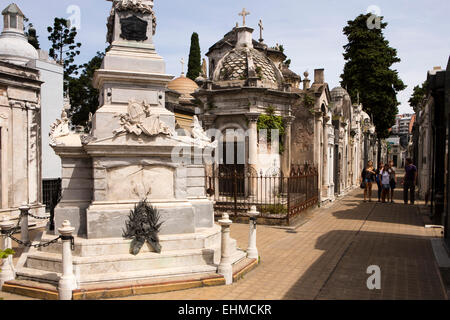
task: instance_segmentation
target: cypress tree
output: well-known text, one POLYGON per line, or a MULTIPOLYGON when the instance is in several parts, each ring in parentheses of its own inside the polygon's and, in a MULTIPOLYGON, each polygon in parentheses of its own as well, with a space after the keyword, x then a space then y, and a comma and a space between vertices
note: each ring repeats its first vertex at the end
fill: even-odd
POLYGON ((200 74, 202 70, 201 65, 201 54, 198 34, 195 31, 192 35, 191 40, 191 44, 189 57, 188 68, 187 77, 191 79, 191 80, 195 80, 200 74))
POLYGON ((341 86, 347 88, 352 100, 356 101, 358 93, 360 94, 360 99, 364 109, 369 115, 373 115, 373 120, 377 130, 377 135, 380 140, 389 137, 389 130, 395 123, 395 118, 398 112, 398 106, 397 93, 406 88, 402 80, 400 79, 396 70, 391 69, 393 64, 400 62, 400 60, 397 56, 397 51, 389 45, 383 34, 383 29, 387 28, 387 23, 383 23, 383 17, 378 17, 380 20, 379 28, 369 28, 368 24, 371 14, 358 16, 354 21, 348 21, 348 25, 344 29, 344 33, 347 37, 349 42, 344 48, 345 50, 344 57, 346 61, 344 72, 341 76, 342 79, 341 86))

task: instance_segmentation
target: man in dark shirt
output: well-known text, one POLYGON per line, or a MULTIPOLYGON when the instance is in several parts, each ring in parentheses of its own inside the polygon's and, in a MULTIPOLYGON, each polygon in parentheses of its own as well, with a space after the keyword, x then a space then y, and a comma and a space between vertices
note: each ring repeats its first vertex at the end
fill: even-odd
POLYGON ((417 169, 417 167, 413 165, 412 160, 408 158, 407 160, 406 158, 406 164, 405 171, 406 171, 404 179, 404 203, 408 205, 408 192, 410 195, 410 200, 412 205, 414 205, 415 199, 415 190, 417 179, 418 174, 417 169))

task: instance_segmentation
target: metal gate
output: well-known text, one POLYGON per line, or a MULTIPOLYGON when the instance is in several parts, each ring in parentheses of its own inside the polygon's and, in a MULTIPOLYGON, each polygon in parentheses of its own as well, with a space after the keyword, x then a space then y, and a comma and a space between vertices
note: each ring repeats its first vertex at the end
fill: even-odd
POLYGON ((290 175, 286 176, 278 170, 269 170, 266 174, 249 169, 243 171, 236 168, 229 167, 229 170, 220 169, 218 173, 207 177, 207 193, 212 196, 215 203, 215 212, 219 215, 224 212, 231 213, 233 217, 245 216, 252 206, 256 206, 262 216, 283 220, 287 220, 288 223, 299 214, 318 203, 319 198, 318 179, 318 172, 316 168, 308 165, 302 166, 293 166, 290 175))

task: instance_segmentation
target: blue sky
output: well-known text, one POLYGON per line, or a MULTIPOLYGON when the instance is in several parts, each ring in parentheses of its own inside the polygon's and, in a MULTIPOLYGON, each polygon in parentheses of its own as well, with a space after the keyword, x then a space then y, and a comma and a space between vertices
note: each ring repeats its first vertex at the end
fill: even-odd
MULTIPOLYGON (((255 29, 254 38, 259 39, 258 22, 262 18, 265 27, 264 34, 265 43, 272 47, 277 43, 285 45, 287 55, 292 59, 291 69, 301 75, 306 69, 312 74, 315 68, 325 68, 325 77, 331 88, 338 86, 344 63, 342 55, 346 37, 341 33, 348 20, 353 19, 361 13, 366 13, 369 7, 377 6, 389 24, 384 34, 393 47, 397 49, 402 62, 393 66, 399 71, 401 79, 409 86, 398 97, 401 102, 400 112, 407 112, 411 111, 407 102, 414 86, 425 81, 427 71, 436 66, 446 67, 450 53, 450 1, 446 0, 344 0, 301 1, 297 0, 230 0, 226 1, 212 0, 155 0, 155 7, 158 23, 156 36, 154 40, 158 53, 166 59, 168 73, 178 77, 181 71, 180 58, 188 60, 190 37, 193 31, 199 33, 202 55, 238 22, 242 23, 242 18, 237 15, 245 7, 251 14, 247 18, 247 25, 255 29)), ((77 62, 81 64, 88 61, 98 50, 103 50, 106 46, 106 21, 112 3, 104 0, 15 0, 17 4, 36 27, 43 50, 49 48, 47 26, 52 24, 54 17, 70 17, 66 10, 72 5, 80 6, 81 28, 79 32, 78 39, 83 45, 77 62)), ((7 6, 11 1, 0 0, 1 9, 7 6)))

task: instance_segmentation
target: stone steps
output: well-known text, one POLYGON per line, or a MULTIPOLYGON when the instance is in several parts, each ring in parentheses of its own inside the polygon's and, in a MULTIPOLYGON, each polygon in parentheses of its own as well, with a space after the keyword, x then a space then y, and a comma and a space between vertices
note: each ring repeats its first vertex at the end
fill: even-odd
MULTIPOLYGON (((162 252, 168 252, 182 250, 200 249, 213 247, 220 242, 220 227, 216 226, 213 228, 202 230, 201 228, 196 234, 176 235, 168 235, 160 237, 160 243, 162 248, 162 252)), ((106 255, 129 254, 130 250, 131 240, 126 240, 122 238, 102 239, 89 239, 75 238, 75 249, 73 252, 73 256, 90 257, 94 257, 106 255)), ((62 250, 62 243, 60 242, 39 250, 42 252, 51 253, 56 253, 60 254, 62 250)), ((141 253, 154 252, 153 248, 147 243, 141 248, 141 253)), ((42 238, 41 242, 49 242, 57 236, 45 234, 42 238)))
MULTIPOLYGON (((151 252, 141 253, 136 256, 129 254, 121 254, 92 257, 82 257, 74 256, 73 259, 74 270, 76 274, 82 275, 89 274, 99 274, 121 272, 125 270, 130 271, 136 271, 162 269, 180 265, 187 267, 210 265, 214 264, 214 250, 210 249, 197 249, 193 250, 181 250, 170 252, 163 252, 159 254, 151 252)), ((37 252, 28 254, 27 262, 25 267, 28 268, 51 272, 60 272, 62 269, 62 258, 61 254, 44 252, 37 252)))
MULTIPOLYGON (((128 281, 158 278, 167 278, 198 275, 208 275, 217 273, 217 266, 211 265, 199 265, 197 266, 187 266, 172 268, 150 270, 130 271, 96 274, 92 274, 80 275, 77 280, 80 286, 107 282, 124 281, 128 281)), ((59 281, 61 273, 57 272, 50 272, 28 268, 23 268, 17 274, 17 280, 29 280, 56 285, 59 281)))

